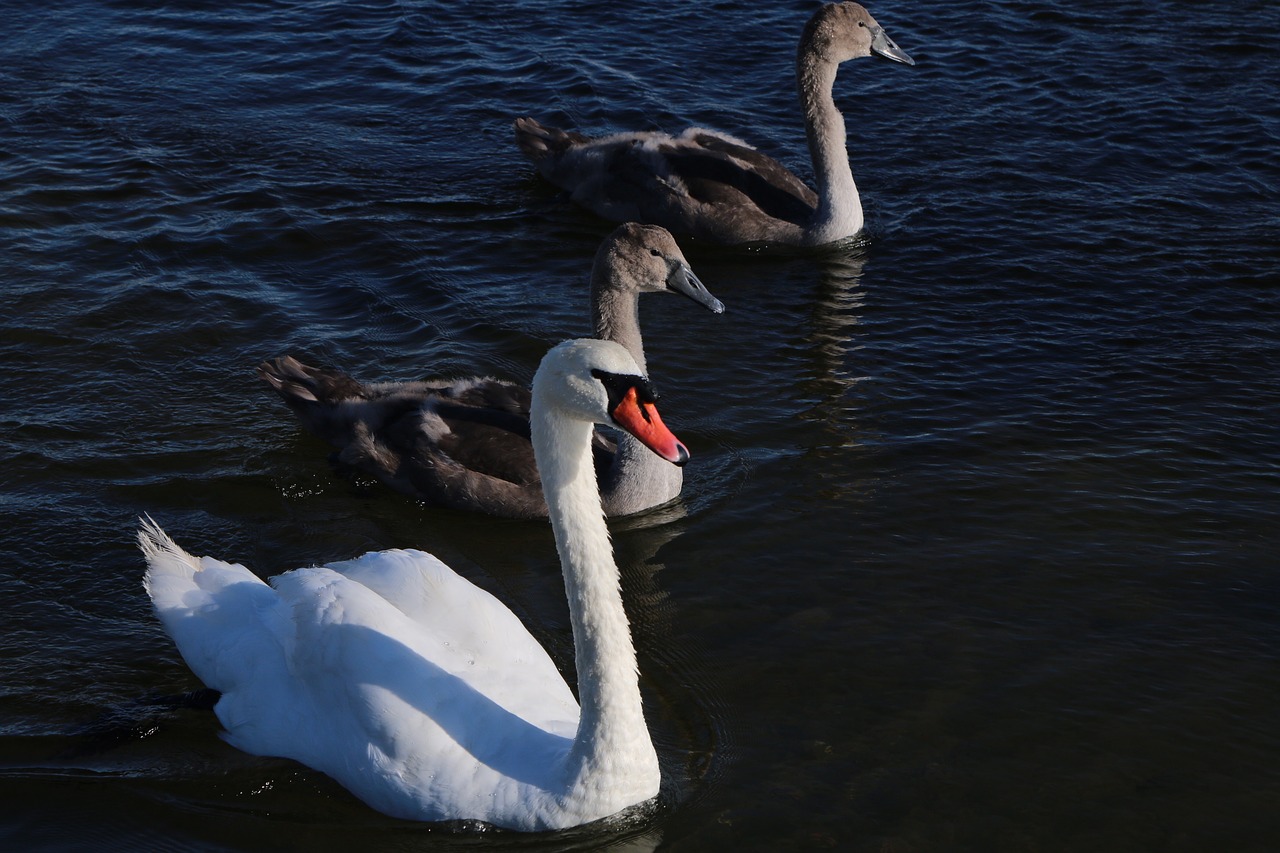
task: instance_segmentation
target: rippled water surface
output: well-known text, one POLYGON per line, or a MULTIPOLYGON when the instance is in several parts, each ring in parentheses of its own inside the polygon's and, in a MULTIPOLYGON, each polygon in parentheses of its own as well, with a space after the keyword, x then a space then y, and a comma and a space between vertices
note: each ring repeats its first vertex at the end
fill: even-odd
POLYGON ((729 309, 719 318, 674 298, 648 297, 642 309, 650 367, 664 394, 664 417, 692 449, 683 505, 612 525, 665 784, 657 809, 620 823, 536 838, 457 832, 380 817, 321 775, 287 761, 248 757, 219 741, 213 715, 172 701, 198 686, 149 610, 134 520, 149 512, 190 550, 240 560, 264 575, 379 548, 423 546, 508 603, 569 671, 573 646, 549 528, 429 508, 341 471, 254 377, 259 360, 290 351, 373 380, 480 372, 527 380, 549 344, 587 332, 585 276, 606 225, 537 180, 514 146, 509 122, 523 113, 590 132, 703 125, 740 135, 811 177, 792 78, 794 43, 815 2, 171 2, 55 0, 6 5, 0 45, 0 508, 0 847, 11 850, 529 849, 1134 851, 1274 850, 1280 843, 1280 6, 1272 2, 883 2, 869 7, 917 66, 864 59, 844 67, 835 86, 869 223, 866 244, 803 256, 684 245, 695 270, 729 309))

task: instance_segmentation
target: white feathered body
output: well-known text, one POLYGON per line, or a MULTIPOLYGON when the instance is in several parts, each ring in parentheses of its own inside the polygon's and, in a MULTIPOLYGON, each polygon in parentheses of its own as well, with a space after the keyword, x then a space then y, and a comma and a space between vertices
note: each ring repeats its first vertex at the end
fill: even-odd
POLYGON ((566 764, 580 717, 577 702, 549 657, 508 608, 425 552, 410 550, 383 551, 323 567, 294 570, 265 583, 243 566, 187 555, 157 528, 150 528, 146 585, 159 615, 191 669, 208 686, 223 693, 215 709, 229 743, 251 754, 292 758, 334 778, 370 806, 392 816, 420 820, 442 820, 481 815, 488 822, 513 829, 534 830, 574 825, 602 817, 657 794, 657 778, 637 780, 641 791, 576 791, 566 764))

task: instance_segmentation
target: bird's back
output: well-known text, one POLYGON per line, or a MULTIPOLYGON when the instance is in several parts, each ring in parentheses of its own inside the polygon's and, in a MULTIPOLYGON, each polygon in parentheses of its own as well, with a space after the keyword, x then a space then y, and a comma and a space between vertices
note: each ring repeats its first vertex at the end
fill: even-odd
POLYGON ((161 619, 193 671, 207 686, 223 693, 215 709, 229 743, 251 754, 291 758, 331 776, 368 804, 391 815, 420 820, 485 819, 508 826, 538 819, 529 808, 554 799, 562 780, 557 777, 577 728, 578 706, 553 661, 508 608, 427 553, 389 550, 331 566, 290 571, 267 585, 242 566, 187 555, 154 525, 145 525, 140 537, 149 563, 145 584, 161 619), (513 813, 493 812, 494 801, 510 800, 513 813))

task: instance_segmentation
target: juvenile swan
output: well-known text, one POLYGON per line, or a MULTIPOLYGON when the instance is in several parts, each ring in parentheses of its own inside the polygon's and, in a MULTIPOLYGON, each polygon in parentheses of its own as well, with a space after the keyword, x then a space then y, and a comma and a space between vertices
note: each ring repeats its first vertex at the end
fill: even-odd
POLYGON ((515 120, 516 141, 546 180, 570 192, 574 201, 607 219, 651 222, 681 233, 727 245, 761 242, 801 246, 821 245, 852 236, 863 228, 863 212, 845 148, 846 131, 843 117, 833 102, 832 89, 840 62, 876 54, 895 61, 914 65, 862 6, 850 1, 820 7, 806 26, 798 49, 797 81, 818 190, 816 194, 781 164, 730 135, 693 127, 677 137, 655 132, 624 133, 596 138, 541 125, 530 117, 515 120))
MULTIPOLYGON (((489 377, 432 382, 364 384, 338 371, 313 368, 287 356, 261 364, 258 375, 278 392, 307 428, 337 448, 339 460, 399 490, 432 503, 512 518, 546 517, 547 510, 529 437, 529 389, 489 377)), ((604 241, 596 255, 591 278, 591 298, 596 337, 623 344, 645 374, 645 361, 638 319, 638 294, 649 292, 677 292, 719 314, 724 309, 693 273, 671 235, 663 228, 630 223, 620 226, 604 241)), ((623 432, 616 446, 599 435, 593 445, 605 510, 609 516, 637 513, 678 497, 683 483, 680 469, 664 463, 623 432)))
POLYGON ((611 342, 579 339, 552 348, 535 374, 530 425, 565 581, 576 655, 580 708, 551 659, 510 610, 427 553, 411 550, 382 551, 317 568, 301 568, 273 578, 270 587, 243 566, 190 556, 147 518, 138 536, 148 563, 145 584, 157 612, 190 668, 207 686, 222 693, 215 709, 229 743, 251 754, 292 758, 331 776, 371 807, 395 817, 428 821, 468 819, 525 831, 571 827, 596 820, 657 795, 660 769, 642 712, 636 660, 590 458, 593 423, 610 423, 630 432, 665 460, 681 466, 689 454, 658 417, 648 383, 623 347, 611 342))

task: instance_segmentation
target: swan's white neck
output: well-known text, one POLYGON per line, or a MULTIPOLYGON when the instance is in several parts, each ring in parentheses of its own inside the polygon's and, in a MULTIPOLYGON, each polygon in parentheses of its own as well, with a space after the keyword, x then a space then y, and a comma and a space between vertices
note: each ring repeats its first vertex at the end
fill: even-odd
POLYGON ((806 121, 806 132, 816 178, 819 207, 806 233, 807 241, 814 244, 828 243, 857 233, 863 227, 863 213, 858 192, 850 166, 846 145, 846 130, 843 117, 835 105, 832 92, 839 64, 802 53, 798 61, 797 74, 799 93, 806 121))
POLYGON ((592 424, 564 417, 540 403, 535 393, 531 414, 532 439, 564 575, 574 640, 581 712, 577 734, 565 768, 573 782, 567 796, 583 800, 582 807, 609 813, 655 795, 659 777, 657 759, 643 715, 635 653, 619 587, 619 573, 614 560, 595 479, 590 448, 592 424))

